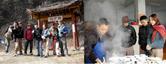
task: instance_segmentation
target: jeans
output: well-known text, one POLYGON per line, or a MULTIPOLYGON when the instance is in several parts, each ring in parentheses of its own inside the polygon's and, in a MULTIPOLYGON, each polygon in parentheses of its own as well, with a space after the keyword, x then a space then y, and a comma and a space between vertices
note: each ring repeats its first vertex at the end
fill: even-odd
POLYGON ((64 55, 63 43, 62 40, 63 42, 62 38, 59 38, 59 43, 60 51, 61 55, 64 55))
POLYGON ((66 38, 67 39, 66 37, 63 37, 64 45, 65 48, 64 49, 66 54, 68 55, 68 51, 67 42, 66 38))
POLYGON ((42 56, 43 54, 43 49, 42 44, 43 46, 42 40, 36 40, 36 45, 37 51, 37 55, 42 56))
POLYGON ((61 50, 61 54, 63 55, 65 51, 66 56, 67 54, 68 56, 68 49, 67 44, 66 37, 61 37, 59 43, 61 50), (64 47, 63 48, 63 46, 64 46, 64 47))

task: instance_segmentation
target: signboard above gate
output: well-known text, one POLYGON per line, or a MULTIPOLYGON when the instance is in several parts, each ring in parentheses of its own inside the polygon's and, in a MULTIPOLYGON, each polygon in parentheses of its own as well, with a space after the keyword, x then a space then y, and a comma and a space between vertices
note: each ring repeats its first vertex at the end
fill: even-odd
POLYGON ((63 16, 51 16, 53 17, 48 17, 48 22, 54 22, 58 21, 58 22, 63 20, 63 16))

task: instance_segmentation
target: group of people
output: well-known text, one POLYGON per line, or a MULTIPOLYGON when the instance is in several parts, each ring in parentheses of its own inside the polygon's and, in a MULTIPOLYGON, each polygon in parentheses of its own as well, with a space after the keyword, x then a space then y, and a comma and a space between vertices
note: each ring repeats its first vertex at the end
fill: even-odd
MULTIPOLYGON (((163 50, 166 38, 166 30, 164 26, 162 25, 161 24, 157 15, 158 14, 153 14, 149 16, 149 18, 146 16, 145 15, 140 17, 140 21, 141 25, 139 25, 139 28, 138 37, 135 28, 131 25, 129 24, 129 20, 128 16, 126 16, 122 17, 122 31, 129 34, 128 40, 123 42, 122 42, 121 46, 123 49, 123 53, 119 53, 121 54, 124 54, 126 56, 130 55, 134 55, 134 53, 133 44, 134 46, 137 40, 137 36, 138 38, 138 42, 140 46, 140 54, 144 54, 148 56, 157 57, 163 58, 163 50)), ((106 62, 106 52, 108 51, 104 46, 104 41, 111 37, 112 35, 108 34, 111 32, 111 29, 109 33, 109 27, 110 25, 107 19, 105 18, 101 18, 97 24, 97 26, 92 26, 92 24, 91 23, 87 23, 86 26, 92 27, 90 28, 85 28, 85 59, 85 63, 101 63, 106 62)), ((110 42, 113 43, 117 43, 115 42, 110 42)), ((115 45, 117 44, 112 44, 115 45)))
POLYGON ((7 40, 6 44, 6 48, 5 50, 7 54, 9 51, 10 45, 13 39, 15 46, 15 55, 13 56, 22 55, 23 55, 22 49, 24 48, 24 53, 26 56, 27 54, 28 45, 30 47, 30 51, 29 54, 32 55, 33 55, 33 48, 34 44, 33 46, 34 43, 37 50, 37 56, 44 57, 48 57, 49 55, 49 51, 51 50, 53 51, 53 55, 62 56, 66 56, 64 55, 68 56, 69 55, 68 52, 66 37, 67 36, 69 32, 68 27, 64 24, 66 23, 62 22, 58 21, 60 22, 54 22, 50 24, 52 25, 48 27, 47 25, 40 26, 38 25, 27 24, 25 29, 24 27, 23 29, 22 22, 14 22, 12 26, 11 24, 7 30, 6 29, 5 36, 7 40), (22 41, 25 40, 25 42, 22 41), (23 46, 24 43, 24 47, 23 46))
POLYGON ((139 35, 138 33, 139 37, 139 42, 141 50, 141 53, 143 53, 149 56, 158 57, 163 58, 163 50, 166 38, 166 30, 163 24, 162 26, 157 15, 155 14, 153 14, 149 16, 149 21, 147 16, 142 16, 140 17, 140 21, 142 25, 141 27, 140 25, 139 31, 139 35))

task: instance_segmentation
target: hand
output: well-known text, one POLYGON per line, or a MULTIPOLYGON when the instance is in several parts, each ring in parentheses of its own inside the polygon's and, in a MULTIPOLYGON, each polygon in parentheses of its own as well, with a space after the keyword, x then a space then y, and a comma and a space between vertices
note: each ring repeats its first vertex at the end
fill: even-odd
POLYGON ((106 61, 104 57, 103 58, 103 63, 98 57, 96 60, 97 63, 95 64, 106 64, 106 61))
POLYGON ((31 32, 34 33, 34 30, 31 32))
POLYGON ((102 64, 101 60, 98 58, 96 60, 97 63, 95 64, 102 64))
POLYGON ((43 37, 42 35, 42 39, 45 39, 44 35, 43 37))
POLYGON ((107 64, 106 61, 106 60, 103 56, 103 64, 107 64))
POLYGON ((147 45, 146 48, 147 50, 151 50, 153 48, 149 45, 147 45))

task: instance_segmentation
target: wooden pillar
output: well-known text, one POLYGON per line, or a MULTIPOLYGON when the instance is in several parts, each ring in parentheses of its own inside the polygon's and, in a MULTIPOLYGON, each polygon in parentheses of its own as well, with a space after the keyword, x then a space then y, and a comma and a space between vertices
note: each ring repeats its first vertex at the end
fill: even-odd
POLYGON ((38 16, 37 25, 40 27, 38 28, 42 28, 41 21, 41 17, 39 13, 38 16))
POLYGON ((72 28, 73 40, 74 46, 77 51, 79 48, 79 41, 78 36, 77 25, 76 25, 78 20, 76 16, 74 14, 72 17, 72 28))
POLYGON ((40 23, 40 19, 37 20, 37 24, 41 29, 40 23))

